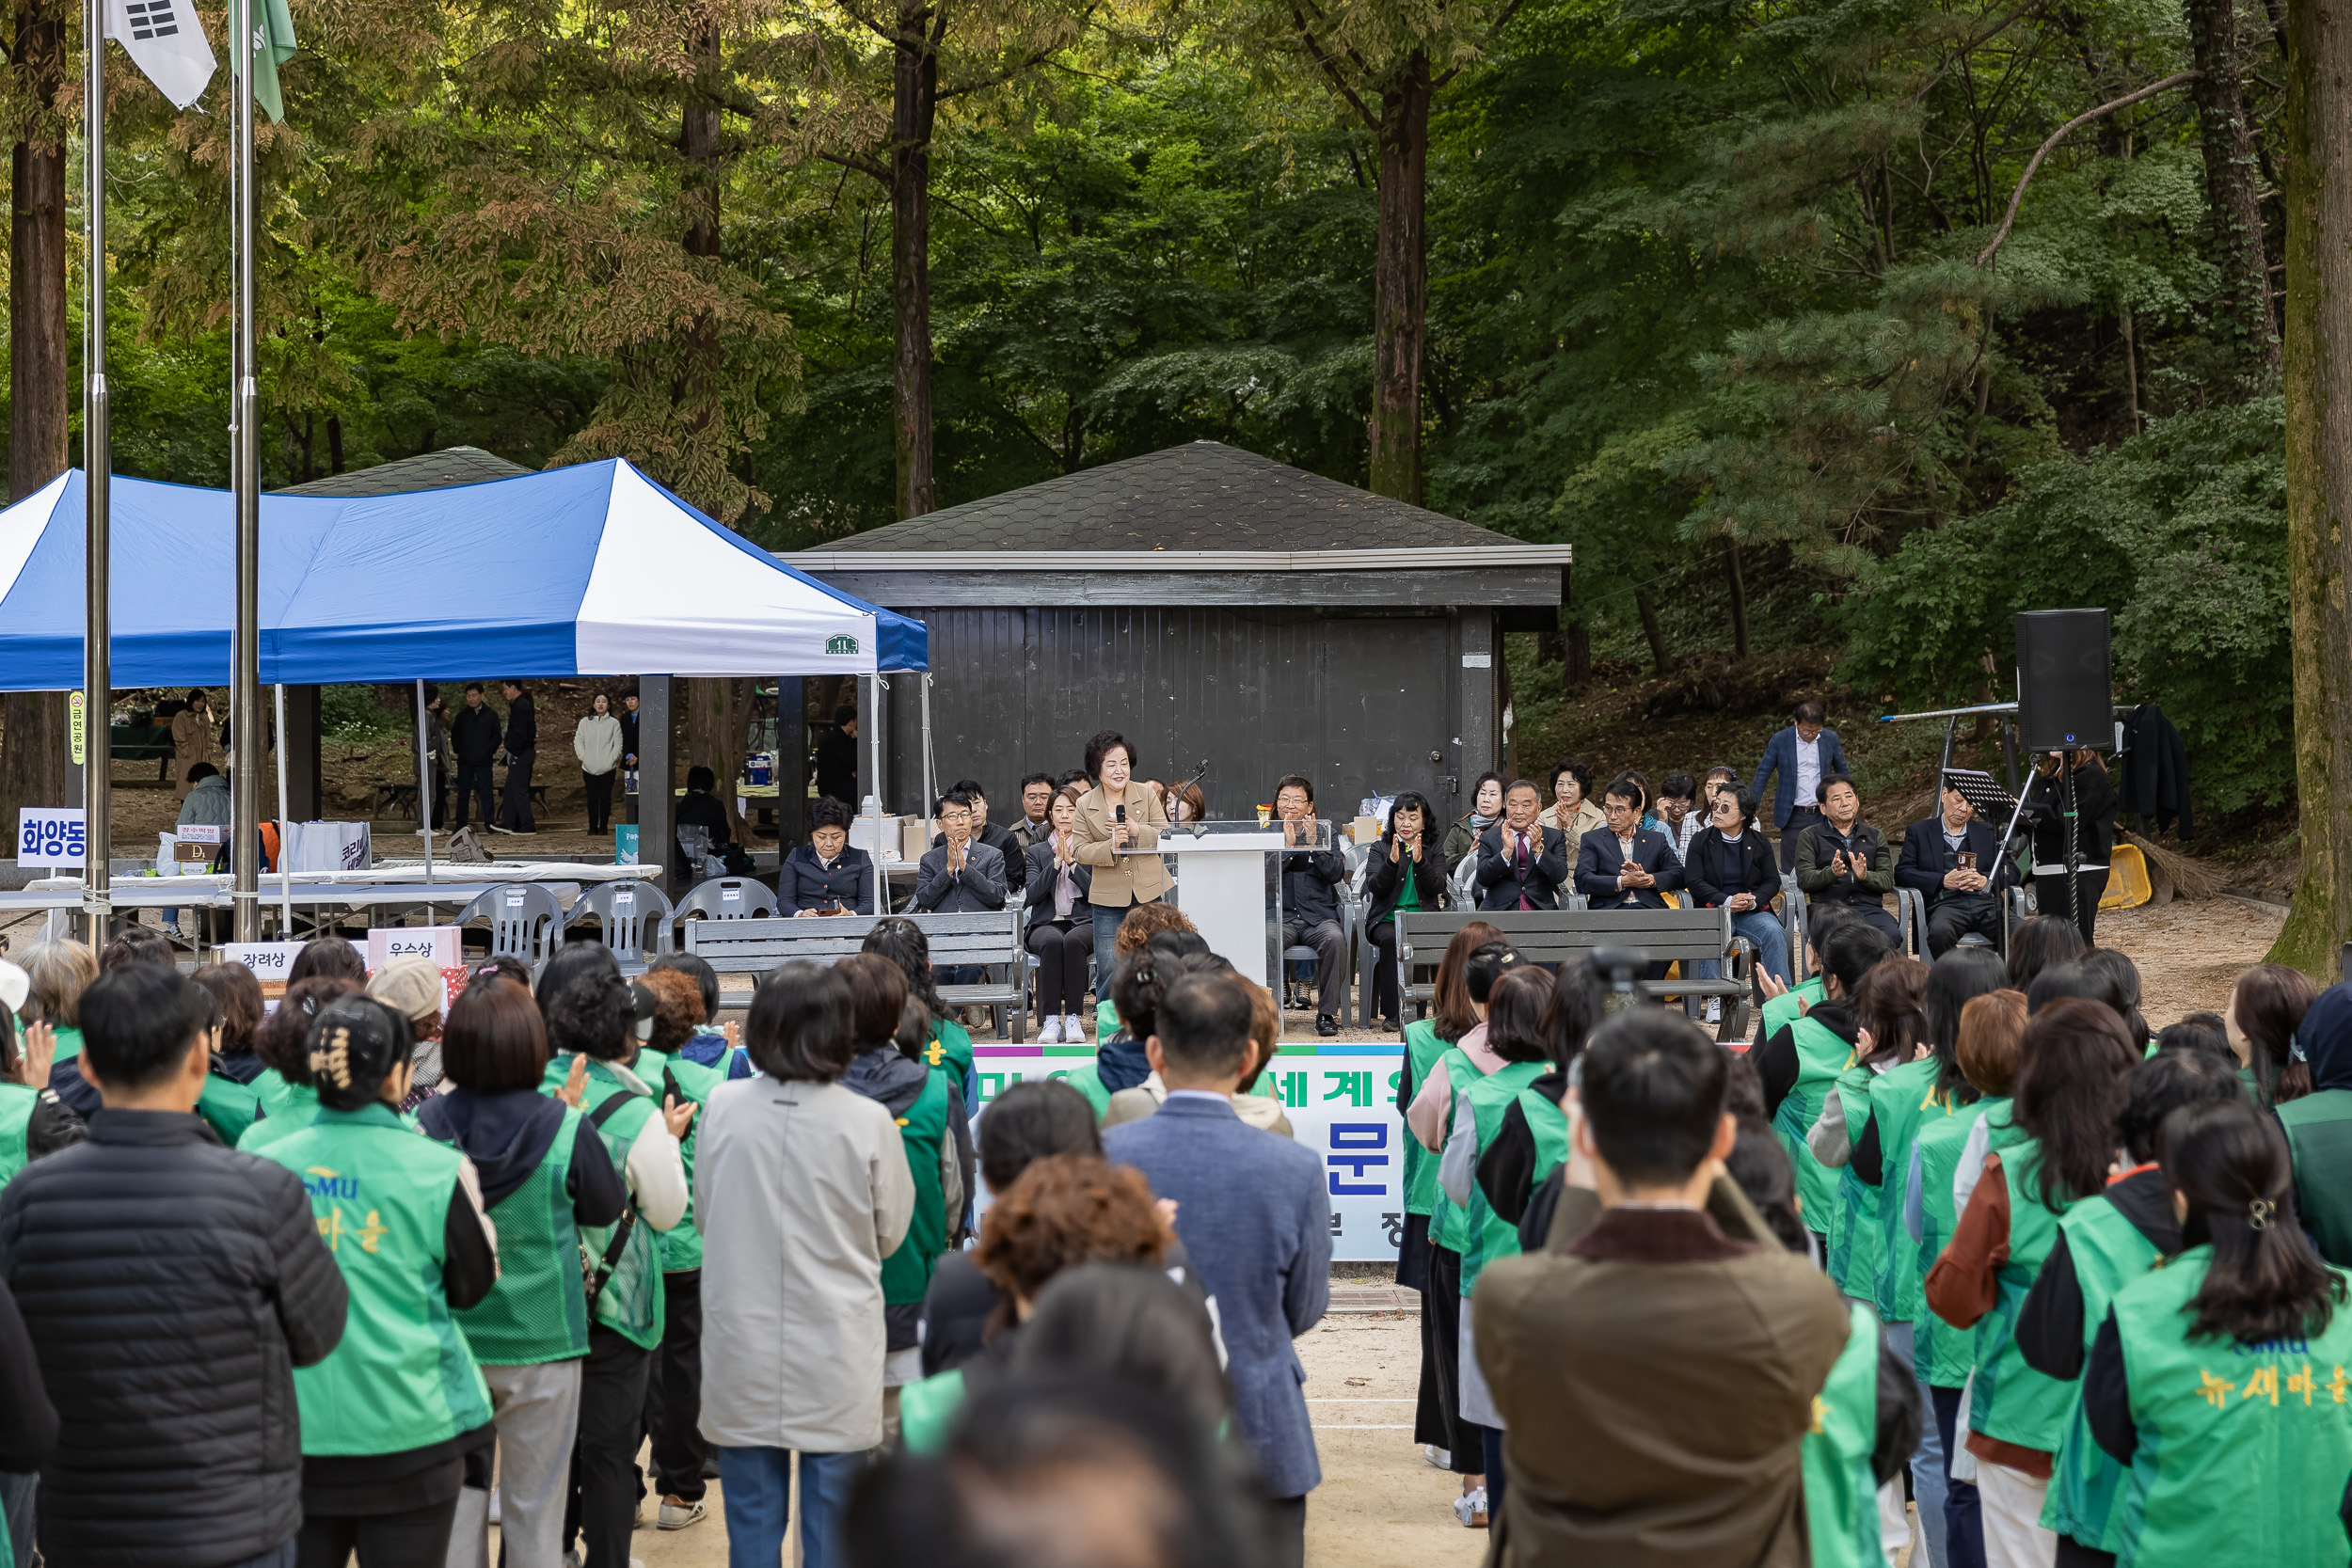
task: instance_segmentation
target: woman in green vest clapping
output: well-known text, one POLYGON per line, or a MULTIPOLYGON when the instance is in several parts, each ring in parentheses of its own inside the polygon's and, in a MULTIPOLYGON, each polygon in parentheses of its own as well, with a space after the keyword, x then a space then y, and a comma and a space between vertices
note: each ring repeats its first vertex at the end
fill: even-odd
MULTIPOLYGON (((488 1386, 496 1422, 502 1545, 514 1568, 559 1563, 573 1435, 579 1421, 582 1359, 589 1350, 589 1322, 580 1259, 581 1227, 612 1226, 628 1207, 626 1184, 577 1106, 584 1094, 585 1064, 556 1098, 539 1092, 550 1054, 541 1014, 527 990, 485 965, 453 1003, 442 1044, 443 1071, 453 1087, 421 1105, 418 1117, 426 1133, 469 1156, 498 1240, 500 1276, 489 1295, 457 1316, 488 1386)), ((487 1476, 463 1492, 450 1568, 486 1568, 487 1476)))
POLYGON ((336 1259, 349 1291, 348 1326, 326 1360, 294 1372, 304 1459, 303 1522, 294 1551, 297 1568, 341 1568, 356 1551, 365 1568, 439 1568, 446 1559, 467 1454, 491 1418, 489 1392, 453 1315, 486 1296, 497 1276, 496 1258, 470 1163, 458 1151, 417 1135, 394 1110, 410 1086, 410 1033, 406 1020, 373 999, 347 996, 319 1012, 309 1036, 309 1060, 320 1104, 312 1122, 270 1143, 264 1154, 302 1178, 319 1232, 336 1259))
POLYGON ((2275 1125, 2252 1106, 2241 1102, 2194 1105, 2168 1117, 2161 1137, 2163 1164, 2186 1248, 2169 1266, 2137 1278, 2118 1292, 2092 1349, 2082 1384, 2086 1418, 2100 1446, 2128 1466, 2118 1561, 2137 1568, 2207 1568, 2219 1563, 2313 1564, 2344 1560, 2344 1481, 2352 1467, 2352 1317, 2346 1316, 2347 1275, 2321 1260, 2296 1221, 2287 1151, 2275 1125))
POLYGON ((2074 1386, 2037 1372, 2025 1361, 2014 1334, 2025 1301, 2058 1240, 2059 1219, 2078 1203, 2102 1191, 2115 1160, 2127 1076, 2141 1056, 2122 1019, 2104 1003, 2062 997, 2030 1016, 2024 1033, 2011 1127, 1994 1126, 1985 1164, 1951 1239, 1927 1277, 1924 1293, 1930 1308, 1951 1326, 1976 1329, 1965 1446, 1978 1461, 1978 1489, 1988 1568, 2052 1562, 2058 1541, 2041 1520, 2057 1449, 2076 1393, 2074 1386))
POLYGON ((576 1056, 584 1057, 581 1108, 629 1189, 630 1205, 614 1227, 580 1232, 590 1319, 572 1465, 572 1499, 566 1511, 566 1547, 575 1526, 584 1542, 583 1568, 626 1568, 641 1481, 637 1463, 652 1354, 664 1333, 664 1305, 658 1234, 675 1227, 686 1211, 688 1190, 678 1144, 696 1110, 643 1080, 630 1067, 653 1023, 653 996, 623 978, 612 952, 600 944, 571 943, 559 950, 538 979, 537 996, 552 1054, 542 1088, 551 1095, 567 1088, 576 1056))

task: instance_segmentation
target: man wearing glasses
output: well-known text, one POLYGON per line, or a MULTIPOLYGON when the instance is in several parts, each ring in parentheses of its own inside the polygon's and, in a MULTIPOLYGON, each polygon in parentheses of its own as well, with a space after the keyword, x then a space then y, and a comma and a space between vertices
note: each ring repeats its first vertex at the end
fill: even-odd
MULTIPOLYGON (((958 789, 940 798, 937 815, 942 842, 926 853, 919 863, 914 904, 919 911, 946 913, 993 911, 1003 909, 1007 895, 1006 863, 1000 849, 974 838, 975 815, 971 794, 958 789)), ((978 966, 957 966, 939 969, 940 982, 951 985, 977 984, 980 973, 978 966)))

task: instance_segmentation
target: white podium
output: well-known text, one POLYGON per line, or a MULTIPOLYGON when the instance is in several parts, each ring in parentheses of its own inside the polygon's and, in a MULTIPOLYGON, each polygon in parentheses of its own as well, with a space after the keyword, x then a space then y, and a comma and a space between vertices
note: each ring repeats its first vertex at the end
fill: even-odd
POLYGON ((1285 845, 1281 824, 1263 828, 1254 821, 1213 821, 1179 824, 1160 831, 1155 845, 1148 852, 1173 858, 1178 882, 1177 904, 1214 952, 1226 958, 1240 975, 1270 989, 1279 974, 1279 934, 1269 913, 1277 908, 1277 855, 1286 849, 1332 848, 1332 830, 1327 821, 1315 821, 1306 843, 1285 845))

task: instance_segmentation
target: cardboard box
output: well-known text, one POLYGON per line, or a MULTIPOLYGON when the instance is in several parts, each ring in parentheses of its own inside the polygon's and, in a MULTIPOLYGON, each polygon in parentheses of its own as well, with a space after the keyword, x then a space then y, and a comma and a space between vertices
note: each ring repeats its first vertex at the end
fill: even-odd
POLYGON ((858 816, 850 823, 848 843, 850 847, 864 849, 872 855, 875 851, 878 821, 883 847, 880 859, 896 862, 900 840, 899 830, 903 819, 896 816, 883 816, 878 819, 871 816, 858 816))
POLYGON ((1347 828, 1347 835, 1350 842, 1359 845, 1366 845, 1375 842, 1380 838, 1382 831, 1380 818, 1360 815, 1352 819, 1347 828))
POLYGON ((930 847, 936 829, 930 817, 906 817, 899 820, 898 854, 901 861, 915 864, 930 847))

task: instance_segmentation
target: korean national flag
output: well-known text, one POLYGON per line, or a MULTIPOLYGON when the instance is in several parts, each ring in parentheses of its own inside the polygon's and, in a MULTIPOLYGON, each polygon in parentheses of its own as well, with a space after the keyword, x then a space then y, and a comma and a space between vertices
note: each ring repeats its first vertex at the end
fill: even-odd
POLYGON ((215 68, 215 59, 191 0, 107 0, 105 34, 121 44, 136 65, 177 107, 185 109, 199 98, 215 68))

